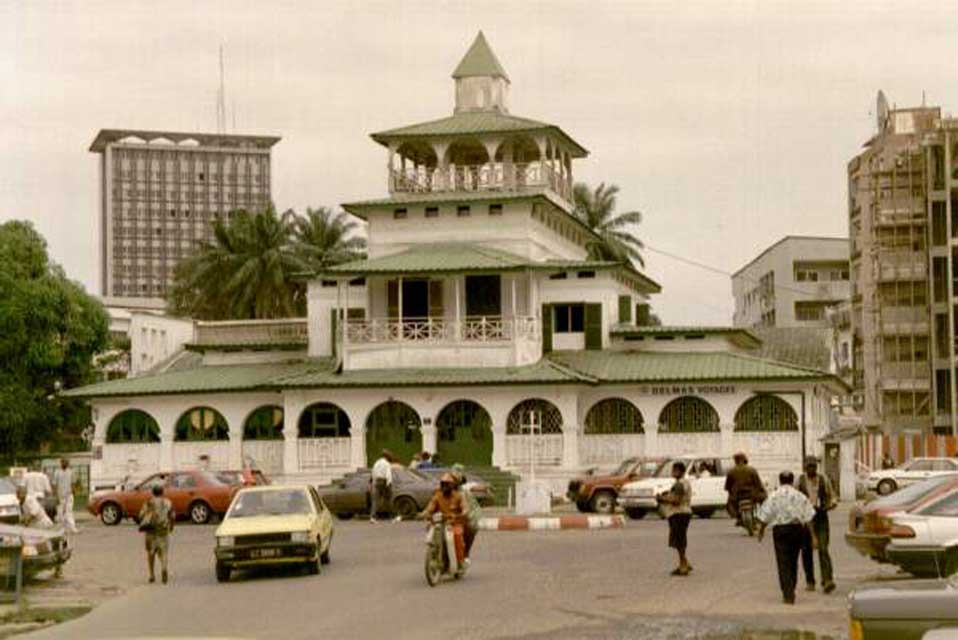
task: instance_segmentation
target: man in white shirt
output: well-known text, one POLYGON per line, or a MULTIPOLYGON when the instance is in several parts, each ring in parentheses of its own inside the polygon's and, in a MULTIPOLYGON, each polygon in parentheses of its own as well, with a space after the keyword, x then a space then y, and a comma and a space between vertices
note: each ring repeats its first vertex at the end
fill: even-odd
MULTIPOLYGON (((757 515, 760 525, 758 533, 758 542, 762 541, 767 527, 772 527, 773 537, 780 586, 785 604, 794 604, 800 553, 811 522, 816 514, 812 504, 805 495, 794 487, 794 475, 789 471, 782 471, 779 476, 780 485, 759 507, 757 515)), ((812 545, 818 547, 812 531, 812 545)))
POLYGON ((34 469, 26 472, 23 476, 23 483, 28 494, 33 496, 42 503, 45 498, 53 494, 53 490, 49 479, 47 475, 38 469, 34 469))
POLYGON ((57 522, 69 533, 77 533, 77 528, 75 522, 73 510, 74 505, 73 484, 73 473, 66 458, 61 458, 60 463, 60 468, 54 473, 54 484, 56 488, 57 504, 57 522))
MULTIPOLYGON (((391 452, 384 449, 379 459, 374 463, 371 473, 371 500, 370 523, 376 523, 378 515, 385 513, 388 517, 392 517, 392 490, 393 476, 392 467, 395 459, 391 452)), ((397 516, 394 521, 398 521, 402 518, 397 516)))
POLYGON ((24 526, 36 528, 47 529, 53 528, 54 524, 47 515, 43 507, 37 499, 36 496, 29 493, 25 485, 19 485, 17 488, 17 497, 20 503, 21 513, 21 522, 24 526))

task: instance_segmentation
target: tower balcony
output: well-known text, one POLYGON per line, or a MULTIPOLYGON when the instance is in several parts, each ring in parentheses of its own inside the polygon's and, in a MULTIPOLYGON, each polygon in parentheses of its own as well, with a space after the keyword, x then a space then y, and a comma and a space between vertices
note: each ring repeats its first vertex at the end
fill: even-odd
POLYGON ((549 161, 536 161, 524 163, 510 163, 496 162, 474 165, 451 165, 444 167, 410 166, 390 169, 389 186, 390 193, 425 193, 499 191, 521 191, 528 188, 549 188, 568 201, 572 202, 572 178, 554 167, 549 161))

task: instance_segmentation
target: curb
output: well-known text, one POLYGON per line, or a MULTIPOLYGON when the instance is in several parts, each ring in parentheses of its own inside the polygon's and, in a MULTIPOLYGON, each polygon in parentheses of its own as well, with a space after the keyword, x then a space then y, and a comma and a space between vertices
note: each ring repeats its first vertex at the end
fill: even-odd
POLYGON ((624 527, 624 517, 619 515, 563 515, 565 516, 547 517, 507 516, 480 519, 479 528, 485 531, 514 531, 588 529, 618 529, 624 527))

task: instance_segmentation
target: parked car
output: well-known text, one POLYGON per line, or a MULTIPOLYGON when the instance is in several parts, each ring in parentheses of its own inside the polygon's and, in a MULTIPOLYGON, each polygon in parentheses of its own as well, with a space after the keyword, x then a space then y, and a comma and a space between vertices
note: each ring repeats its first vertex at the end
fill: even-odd
POLYGON ((890 541, 885 550, 889 561, 917 577, 946 577, 958 572, 958 489, 953 489, 930 502, 905 513, 896 513, 891 516, 892 523, 889 533, 890 541))
MULTIPOLYGON (((331 512, 341 519, 347 519, 357 515, 364 515, 369 513, 371 506, 370 482, 371 478, 371 470, 363 469, 347 475, 332 483, 318 487, 317 490, 331 512)), ((393 510, 405 519, 414 517, 424 509, 439 485, 439 480, 409 469, 396 466, 393 470, 393 510)))
POLYGON ((893 513, 911 510, 934 499, 952 489, 958 488, 958 476, 944 475, 921 481, 865 504, 857 504, 850 510, 845 540, 849 545, 863 555, 879 562, 888 562, 885 549, 890 539, 889 533, 892 523, 890 516, 893 513))
POLYGON ((867 477, 866 482, 867 490, 876 492, 880 495, 887 495, 902 487, 936 476, 951 474, 958 474, 958 459, 943 457, 919 457, 911 460, 896 468, 872 471, 867 477))
POLYGON ((625 484, 643 478, 655 475, 666 459, 662 458, 651 458, 634 457, 624 460, 612 473, 598 474, 594 469, 581 476, 572 479, 568 485, 567 496, 571 502, 575 503, 579 511, 609 514, 614 512, 620 491, 625 484))
POLYGON ((197 524, 207 523, 214 515, 224 515, 239 486, 228 484, 218 477, 216 473, 208 471, 191 470, 185 471, 155 473, 129 490, 99 492, 90 497, 87 509, 107 525, 117 525, 125 518, 137 519, 140 509, 149 498, 154 485, 159 484, 164 487, 164 496, 171 500, 175 515, 179 517, 188 517, 197 524))
POLYGON ((16 495, 16 486, 10 478, 0 478, 0 523, 9 524, 19 524, 21 512, 19 501, 16 495))
POLYGON ((23 572, 25 577, 29 578, 42 571, 52 570, 58 573, 64 563, 68 561, 71 556, 71 549, 68 545, 62 528, 42 529, 2 524, 0 528, 0 539, 5 544, 11 544, 14 540, 22 541, 22 552, 23 572))
MULTIPOLYGON (((493 504, 495 499, 495 493, 493 487, 487 482, 479 476, 467 472, 465 475, 465 483, 475 498, 477 499, 481 506, 489 506, 493 504)), ((451 472, 451 469, 446 467, 429 467, 424 469, 416 469, 415 471, 422 475, 438 480, 444 473, 451 472)))
POLYGON ((618 498, 619 503, 630 518, 637 519, 643 518, 647 513, 659 511, 656 496, 669 490, 674 482, 671 475, 673 463, 682 460, 686 465, 687 477, 692 487, 692 497, 691 504, 694 514, 707 519, 717 510, 724 509, 728 500, 728 495, 725 489, 726 473, 733 465, 733 461, 714 458, 680 457, 668 461, 660 466, 654 476, 631 482, 623 486, 618 498))
POLYGON ((270 484, 270 481, 264 473, 257 469, 243 469, 241 470, 228 470, 216 472, 217 476, 227 484, 241 486, 261 486, 270 484))
MULTIPOLYGON (((920 640, 935 637, 928 632, 958 626, 958 585, 953 581, 937 581, 906 581, 878 586, 858 588, 849 595, 849 640, 920 640)), ((937 638, 953 638, 957 636, 944 634, 937 638)))
POLYGON ((269 486, 242 488, 236 495, 223 521, 216 530, 215 572, 218 582, 229 581, 233 570, 270 565, 302 565, 312 574, 320 574, 321 566, 330 562, 330 550, 334 531, 331 514, 313 487, 269 486))

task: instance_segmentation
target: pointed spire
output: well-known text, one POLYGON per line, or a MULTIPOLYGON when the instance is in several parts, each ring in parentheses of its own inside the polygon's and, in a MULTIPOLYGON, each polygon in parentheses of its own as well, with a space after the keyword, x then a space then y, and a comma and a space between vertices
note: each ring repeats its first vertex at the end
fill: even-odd
POLYGON ((456 79, 468 77, 500 77, 509 82, 509 78, 501 64, 487 42, 481 29, 476 38, 451 76, 456 79))

